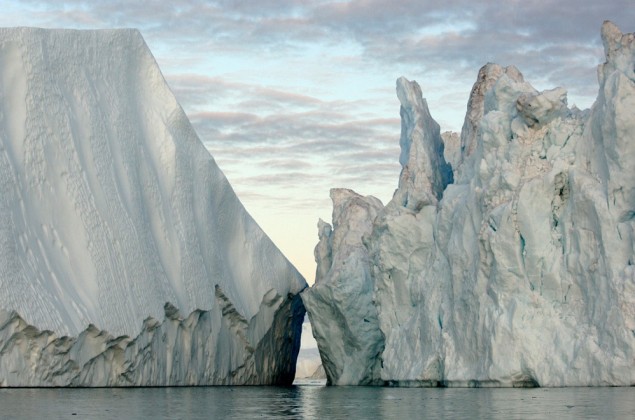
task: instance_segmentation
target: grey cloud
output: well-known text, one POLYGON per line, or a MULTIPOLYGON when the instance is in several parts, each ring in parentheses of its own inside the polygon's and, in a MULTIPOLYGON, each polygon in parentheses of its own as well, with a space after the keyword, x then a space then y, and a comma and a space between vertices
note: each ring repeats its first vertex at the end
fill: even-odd
POLYGON ((173 91, 186 108, 198 109, 202 106, 206 108, 211 104, 220 100, 234 99, 234 108, 239 109, 250 109, 262 111, 278 111, 285 107, 292 107, 296 109, 308 109, 326 105, 323 101, 317 98, 310 96, 268 87, 238 82, 218 77, 210 77, 197 74, 173 74, 166 78, 173 91))
POLYGON ((283 170, 290 172, 295 171, 302 170, 306 170, 313 167, 313 164, 309 161, 305 160, 301 161, 300 160, 280 159, 273 159, 262 162, 262 165, 271 168, 283 170))
POLYGON ((438 25, 458 29, 467 24, 467 33, 473 40, 492 39, 491 34, 497 35, 504 42, 508 35, 511 42, 519 35, 532 42, 561 42, 572 41, 584 43, 596 40, 601 20, 610 19, 619 24, 632 24, 635 13, 630 0, 615 0, 607 2, 588 0, 509 1, 505 2, 458 0, 435 1, 407 0, 352 0, 347 2, 319 1, 208 1, 176 0, 169 2, 147 0, 132 2, 119 0, 94 2, 82 1, 51 2, 41 1, 28 1, 24 3, 33 5, 33 10, 50 23, 82 25, 92 22, 100 22, 104 25, 138 26, 177 42, 220 39, 241 45, 247 40, 254 41, 259 45, 286 40, 290 42, 313 42, 341 40, 342 35, 351 36, 364 46, 371 47, 380 38, 399 42, 423 29, 438 25))
POLYGON ((347 33, 360 43, 368 60, 388 66, 401 63, 411 67, 412 77, 421 74, 432 76, 449 73, 452 78, 460 77, 467 86, 480 66, 488 62, 497 62, 504 65, 515 64, 530 80, 546 81, 552 86, 567 85, 574 94, 587 97, 593 94, 587 87, 595 83, 595 67, 601 57, 598 53, 600 25, 604 19, 611 19, 619 25, 632 25, 635 20, 635 10, 630 0, 599 2, 592 0, 526 1, 493 2, 460 0, 449 2, 413 1, 393 2, 375 0, 322 5, 315 10, 315 20, 332 28, 333 32, 347 33), (425 36, 425 29, 437 25, 445 31, 425 36), (471 72, 470 78, 465 76, 466 71, 471 72))
MULTIPOLYGON (((323 191, 326 196, 333 184, 356 186, 365 186, 366 191, 372 191, 374 185, 379 184, 382 177, 390 179, 398 174, 397 163, 400 122, 398 118, 361 118, 355 119, 355 115, 332 111, 333 105, 327 102, 303 98, 302 100, 314 108, 307 111, 299 111, 293 106, 285 106, 285 113, 262 116, 241 112, 212 112, 204 111, 191 113, 190 117, 195 128, 230 179, 239 183, 241 196, 246 194, 255 200, 259 195, 258 190, 264 187, 275 187, 287 192, 300 187, 305 190, 309 184, 314 191, 323 191), (244 176, 244 166, 248 160, 251 170, 260 176, 244 176), (384 171, 384 162, 391 162, 390 170, 384 171)), ((271 97, 283 100, 296 97, 277 91, 271 97)), ((337 106, 346 109, 355 109, 349 104, 339 101, 337 106)), ((261 91, 255 87, 240 86, 241 91, 261 91)), ((230 88, 236 88, 228 83, 223 83, 230 88)), ((272 94, 265 89, 264 94, 272 94)))
POLYGON ((282 194, 296 196, 304 194, 309 190, 315 192, 316 200, 321 196, 327 197, 329 189, 334 186, 346 186, 371 193, 381 191, 380 185, 388 180, 391 192, 393 187, 390 181, 396 179, 399 172, 398 157, 399 119, 378 119, 345 121, 319 121, 324 112, 292 114, 255 120, 252 115, 216 113, 201 126, 202 121, 196 118, 191 119, 202 138, 207 138, 206 124, 215 124, 222 134, 220 139, 209 139, 206 144, 232 182, 239 183, 241 198, 244 194, 257 201, 262 188, 273 188, 270 198, 282 194), (245 176, 245 168, 248 161, 250 172, 259 176, 245 176), (218 119, 224 119, 223 124, 218 124, 218 119), (225 123, 236 121, 235 125, 225 123))
POLYGON ((353 0, 346 2, 320 1, 223 1, 207 2, 190 0, 125 2, 120 0, 99 2, 69 1, 61 3, 36 1, 30 2, 35 18, 46 25, 84 27, 139 26, 151 45, 154 38, 181 49, 185 43, 193 55, 220 49, 226 51, 268 49, 274 53, 280 48, 301 51, 304 43, 319 44, 327 47, 343 41, 352 41, 361 46, 367 62, 388 66, 401 63, 411 67, 411 77, 426 73, 453 72, 452 77, 462 76, 466 69, 476 74, 479 67, 489 61, 515 65, 532 80, 541 78, 546 68, 561 67, 562 71, 551 70, 547 78, 554 85, 565 84, 584 95, 584 86, 594 83, 594 71, 601 21, 608 18, 625 27, 635 22, 635 11, 631 0, 616 0, 605 2, 590 0, 513 1, 503 2, 456 0, 442 2, 432 1, 353 0), (545 49, 555 45, 566 45, 549 54, 545 49), (433 35, 424 35, 429 27, 441 30, 433 35), (566 76, 581 67, 585 69, 583 77, 578 70, 576 76, 566 76), (582 76, 583 83, 575 82, 582 76))
POLYGON ((235 112, 221 112, 206 111, 202 112, 198 112, 190 113, 189 116, 190 120, 194 122, 200 122, 205 121, 211 125, 216 126, 234 126, 248 124, 258 120, 259 118, 257 115, 249 113, 235 112))

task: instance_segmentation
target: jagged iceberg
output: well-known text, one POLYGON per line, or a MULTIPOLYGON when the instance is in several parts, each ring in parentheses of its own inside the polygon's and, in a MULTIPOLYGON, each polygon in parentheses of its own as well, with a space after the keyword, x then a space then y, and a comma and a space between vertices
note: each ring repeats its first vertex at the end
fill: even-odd
POLYGON ((84 31, 0 28, 0 386, 110 386, 242 384, 285 384, 293 381, 304 310, 298 294, 307 284, 247 213, 219 168, 198 138, 168 86, 138 30, 84 31))
POLYGON ((598 67, 599 95, 591 110, 568 109, 564 88, 536 92, 516 68, 488 64, 481 69, 470 96, 462 133, 441 135, 416 82, 401 78, 396 82, 402 117, 401 156, 402 171, 394 197, 385 207, 376 199, 342 189, 332 189, 333 227, 320 220, 316 259, 318 266, 315 286, 302 293, 330 385, 384 384, 400 386, 586 386, 635 385, 635 35, 621 33, 615 25, 606 21, 601 30, 607 61, 598 67))

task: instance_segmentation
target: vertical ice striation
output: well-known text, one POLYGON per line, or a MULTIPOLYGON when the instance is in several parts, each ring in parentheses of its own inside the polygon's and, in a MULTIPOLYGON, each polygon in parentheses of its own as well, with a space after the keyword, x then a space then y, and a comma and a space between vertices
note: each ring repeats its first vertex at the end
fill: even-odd
MULTIPOLYGON (((518 69, 489 64, 482 68, 472 90, 461 137, 445 133, 455 181, 450 184, 441 169, 445 164, 438 142, 438 125, 432 120, 419 91, 403 79, 398 80, 398 94, 402 104, 402 175, 393 200, 368 221, 369 214, 350 213, 355 220, 335 223, 330 237, 355 235, 363 246, 356 261, 347 260, 347 266, 363 265, 365 276, 345 278, 351 284, 363 283, 367 295, 356 300, 370 303, 371 308, 341 304, 347 301, 343 292, 325 296, 319 306, 310 305, 318 286, 302 293, 315 331, 323 331, 318 343, 323 358, 343 371, 373 371, 373 382, 403 386, 594 386, 635 384, 635 140, 635 46, 633 34, 622 34, 611 22, 605 22, 601 30, 607 61, 597 69, 600 88, 596 103, 586 112, 568 108, 565 90, 560 88, 538 92, 524 80, 518 69), (340 337, 324 327, 362 318, 371 313, 380 333, 364 335, 371 342, 357 345, 382 350, 375 358, 342 358, 332 349, 340 347, 340 337), (348 228, 363 222, 368 228, 361 235, 348 228), (413 104, 419 119, 404 111, 404 102, 413 104), (414 147, 417 137, 422 145, 414 147)), ((341 250, 332 247, 330 257, 335 262, 341 250)), ((326 370, 334 384, 333 372, 326 370)))
POLYGON ((137 30, 78 31, 13 28, 0 30, 0 309, 4 310, 0 316, 0 384, 13 386, 86 385, 170 385, 291 383, 298 349, 303 309, 298 294, 307 284, 247 213, 197 135, 164 80, 152 55, 137 30))

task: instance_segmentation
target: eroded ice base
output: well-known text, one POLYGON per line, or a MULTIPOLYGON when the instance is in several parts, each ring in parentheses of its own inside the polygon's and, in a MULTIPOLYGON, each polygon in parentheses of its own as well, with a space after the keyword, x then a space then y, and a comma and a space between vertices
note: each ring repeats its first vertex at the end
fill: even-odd
POLYGON ((139 335, 115 337, 91 324, 77 336, 58 336, 51 331, 41 330, 27 323, 15 312, 0 311, 0 386, 41 387, 77 386, 82 387, 173 386, 220 385, 291 385, 295 374, 295 361, 300 347, 297 322, 303 318, 304 309, 299 296, 281 297, 273 292, 266 296, 257 315, 249 320, 243 318, 218 287, 215 293, 220 304, 210 311, 196 310, 184 318, 172 304, 165 303, 165 318, 161 321, 150 317, 144 321, 139 335), (259 337, 257 331, 263 322, 271 326, 264 336, 259 337))

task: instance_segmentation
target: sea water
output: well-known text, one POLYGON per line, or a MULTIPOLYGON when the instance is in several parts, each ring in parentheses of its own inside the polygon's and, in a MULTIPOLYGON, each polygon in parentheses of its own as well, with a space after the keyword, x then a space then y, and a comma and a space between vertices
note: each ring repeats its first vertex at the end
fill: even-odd
POLYGON ((311 383, 287 387, 215 387, 179 388, 25 389, 0 389, 0 418, 5 419, 216 419, 286 418, 299 419, 417 419, 422 418, 531 419, 555 418, 559 420, 589 418, 600 419, 635 419, 635 388, 483 389, 442 389, 355 387, 328 387, 311 383))

